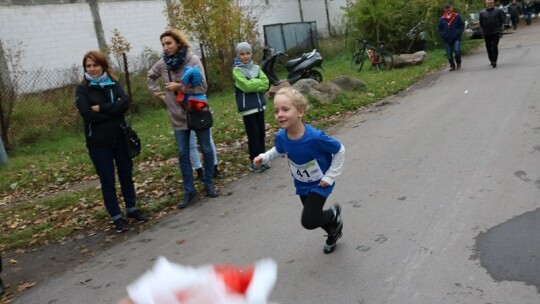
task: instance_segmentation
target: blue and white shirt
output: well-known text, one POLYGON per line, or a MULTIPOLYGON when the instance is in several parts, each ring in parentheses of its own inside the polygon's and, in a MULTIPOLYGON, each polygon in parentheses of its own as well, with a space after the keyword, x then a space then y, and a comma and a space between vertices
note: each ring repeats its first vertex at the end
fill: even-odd
POLYGON ((303 135, 300 139, 290 139, 287 135, 287 130, 283 129, 278 132, 275 139, 275 147, 263 154, 262 153, 263 163, 267 163, 271 159, 284 155, 288 156, 287 157, 291 173, 293 177, 297 195, 306 195, 310 192, 314 192, 326 197, 330 195, 334 186, 334 180, 341 172, 344 159, 345 150, 342 144, 337 140, 325 134, 325 132, 317 129, 305 123, 305 131, 303 135), (319 187, 318 185, 321 180, 326 182, 331 186, 325 187, 319 187))

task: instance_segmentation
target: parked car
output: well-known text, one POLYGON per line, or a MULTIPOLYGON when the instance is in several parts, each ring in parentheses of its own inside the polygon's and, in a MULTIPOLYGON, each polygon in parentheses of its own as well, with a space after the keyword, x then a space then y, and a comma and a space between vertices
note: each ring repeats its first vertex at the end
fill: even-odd
POLYGON ((479 39, 483 38, 483 34, 482 29, 480 26, 479 17, 479 12, 475 12, 477 13, 470 13, 469 15, 469 19, 465 21, 465 34, 467 38, 474 39, 479 39))
POLYGON ((502 4, 499 8, 503 11, 505 15, 504 28, 503 30, 505 30, 513 26, 511 21, 511 17, 509 11, 509 5, 503 6, 502 4))

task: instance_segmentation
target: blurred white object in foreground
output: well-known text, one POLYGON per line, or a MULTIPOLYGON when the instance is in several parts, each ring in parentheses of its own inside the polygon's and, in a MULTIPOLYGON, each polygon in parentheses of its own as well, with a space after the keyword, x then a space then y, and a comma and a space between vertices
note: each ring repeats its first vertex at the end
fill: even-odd
POLYGON ((247 267, 239 267, 231 265, 208 265, 195 268, 172 263, 164 257, 159 257, 152 269, 142 275, 126 288, 131 301, 136 304, 269 304, 268 298, 273 288, 277 278, 277 263, 271 259, 263 259, 247 267))

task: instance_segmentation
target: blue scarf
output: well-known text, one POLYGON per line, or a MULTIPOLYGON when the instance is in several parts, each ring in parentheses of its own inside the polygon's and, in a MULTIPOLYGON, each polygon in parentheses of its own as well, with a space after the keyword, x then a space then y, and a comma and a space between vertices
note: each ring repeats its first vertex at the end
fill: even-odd
POLYGON ((106 72, 104 72, 101 76, 95 77, 90 76, 88 73, 85 73, 84 75, 86 80, 88 81, 89 85, 98 85, 102 87, 109 85, 113 85, 115 84, 106 72))
POLYGON ((244 76, 249 79, 258 78, 260 70, 260 66, 253 64, 253 60, 250 60, 247 64, 243 63, 240 60, 236 61, 235 59, 234 67, 239 68, 241 72, 242 72, 244 76))
POLYGON ((165 53, 163 53, 163 59, 165 63, 166 63, 170 70, 175 71, 179 69, 180 65, 182 65, 186 59, 187 49, 185 48, 180 48, 174 55, 170 56, 169 56, 165 53))

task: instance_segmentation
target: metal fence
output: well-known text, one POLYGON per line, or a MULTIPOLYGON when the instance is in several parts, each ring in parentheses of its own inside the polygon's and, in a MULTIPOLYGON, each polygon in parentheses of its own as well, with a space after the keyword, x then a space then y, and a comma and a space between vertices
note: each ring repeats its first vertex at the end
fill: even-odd
MULTIPOLYGON (((9 75, 2 75, 3 82, 0 91, 0 114, 2 118, 0 130, 4 144, 8 149, 37 142, 42 139, 50 138, 52 133, 67 129, 77 128, 82 130, 82 120, 75 105, 75 91, 83 76, 83 70, 81 66, 73 66, 69 68, 56 70, 18 71, 9 75), (9 85, 4 81, 9 76, 9 85)), ((133 101, 132 111, 136 112, 142 107, 161 107, 162 103, 156 102, 147 89, 146 73, 157 60, 156 55, 141 55, 115 58, 111 58, 114 72, 131 96, 133 101)))

